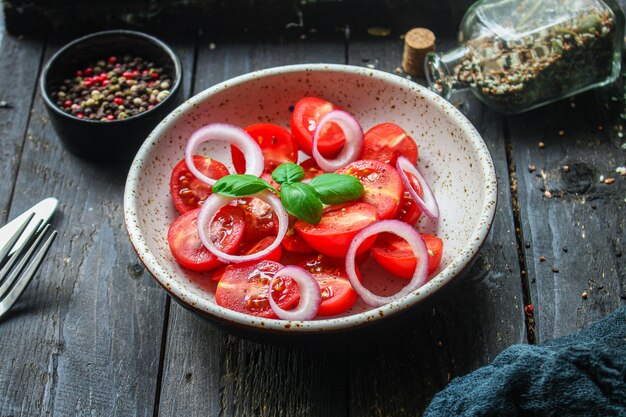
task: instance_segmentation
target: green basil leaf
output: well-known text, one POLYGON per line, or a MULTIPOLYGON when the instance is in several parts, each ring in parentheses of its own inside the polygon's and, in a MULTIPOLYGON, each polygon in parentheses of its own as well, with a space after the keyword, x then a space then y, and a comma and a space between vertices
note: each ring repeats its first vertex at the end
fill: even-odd
POLYGON ((310 224, 314 225, 319 223, 321 219, 323 209, 323 205, 317 193, 309 184, 297 182, 295 183, 286 183, 281 185, 280 194, 281 201, 286 210, 292 215, 310 224))
POLYGON ((309 183, 319 195, 322 202, 326 204, 338 204, 359 199, 363 195, 364 191, 363 185, 357 178, 350 175, 330 173, 326 173, 312 179, 309 183))
POLYGON ((255 194, 266 189, 273 189, 271 185, 266 181, 253 175, 245 174, 232 174, 221 178, 213 185, 212 190, 215 193, 230 197, 238 197, 254 195, 255 194))
POLYGON ((300 181, 304 176, 304 171, 302 167, 296 164, 290 163, 283 163, 274 170, 271 175, 274 180, 275 181, 280 184, 287 183, 292 183, 300 181))

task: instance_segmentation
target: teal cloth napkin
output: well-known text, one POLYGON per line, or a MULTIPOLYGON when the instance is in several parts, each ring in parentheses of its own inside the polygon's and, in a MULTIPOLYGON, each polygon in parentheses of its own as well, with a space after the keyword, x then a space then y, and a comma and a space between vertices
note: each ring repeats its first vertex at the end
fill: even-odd
POLYGON ((501 352, 492 363, 465 376, 455 379, 441 392, 434 397, 423 417, 464 416, 472 417, 477 416, 626 416, 626 305, 618 309, 586 330, 538 345, 514 345, 501 352))

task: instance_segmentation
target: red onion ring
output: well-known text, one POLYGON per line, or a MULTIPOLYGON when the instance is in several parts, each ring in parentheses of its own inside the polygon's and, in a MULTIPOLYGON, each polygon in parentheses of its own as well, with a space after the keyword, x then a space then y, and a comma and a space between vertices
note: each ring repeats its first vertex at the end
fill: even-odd
POLYGON ((385 304, 395 301, 416 290, 427 282, 428 278, 428 250, 424 241, 420 233, 414 228, 405 222, 398 220, 383 220, 367 227, 360 231, 353 239, 346 256, 346 272, 353 288, 365 303, 373 307, 379 307, 385 304), (417 266, 412 278, 409 283, 398 292, 391 296, 380 296, 373 293, 362 284, 357 275, 355 261, 357 249, 368 237, 386 232, 392 233, 406 240, 411 247, 417 259, 417 266))
POLYGON ((434 219, 438 219, 440 214, 438 205, 434 195, 430 187, 425 179, 416 166, 403 156, 398 156, 396 164, 396 168, 406 188, 415 202, 419 205, 425 215, 434 219), (422 200, 411 184, 405 172, 407 171, 416 177, 422 187, 424 197, 422 200))
POLYGON ((207 233, 218 211, 223 207, 229 204, 234 198, 228 197, 213 193, 204 202, 198 215, 197 223, 198 231, 201 240, 205 247, 221 261, 228 263, 236 263, 255 260, 267 255, 280 245, 287 231, 289 220, 288 215, 279 198, 269 191, 265 190, 252 196, 260 199, 271 206, 277 217, 279 224, 277 235, 274 241, 266 248, 254 254, 242 255, 238 255, 228 254, 220 250, 215 246, 207 233))
POLYGON ((304 269, 300 267, 292 265, 288 265, 276 272, 270 281, 268 292, 268 299, 271 307, 275 313, 280 319, 297 321, 312 320, 317 314, 322 298, 320 286, 316 279, 308 272, 304 269), (275 281, 279 278, 284 276, 292 278, 298 286, 300 296, 300 300, 297 308, 290 310, 284 310, 278 305, 271 295, 271 289, 275 281))
POLYGON ((313 137, 312 148, 313 157, 318 166, 324 171, 333 172, 358 159, 363 145, 363 130, 359 123, 352 115, 345 111, 341 110, 334 110, 325 115, 318 124, 313 137), (335 160, 329 160, 323 157, 317 149, 319 140, 319 136, 323 126, 330 122, 335 122, 342 130, 346 138, 345 144, 335 160))
POLYGON ((246 169, 245 173, 260 177, 263 172, 264 162, 264 156, 258 143, 244 130, 238 127, 232 125, 219 123, 211 123, 195 131, 191 136, 187 144, 185 151, 185 160, 188 167, 192 174, 200 180, 212 186, 217 180, 208 177, 199 171, 193 162, 193 157, 199 145, 205 142, 212 140, 224 141, 237 147, 246 157, 246 169))

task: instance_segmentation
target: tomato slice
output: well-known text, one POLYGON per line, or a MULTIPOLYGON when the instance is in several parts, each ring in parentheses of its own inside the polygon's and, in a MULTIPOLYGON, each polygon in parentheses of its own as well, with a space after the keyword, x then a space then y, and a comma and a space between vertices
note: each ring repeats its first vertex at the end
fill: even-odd
MULTIPOLYGON (((397 276, 406 279, 410 279, 415 271, 417 261, 409 244, 403 239, 393 234, 387 233, 382 233, 371 248, 371 253, 374 258, 384 269, 397 276)), ((441 260, 443 252, 443 241, 439 238, 435 236, 427 234, 422 234, 428 250, 429 256, 429 274, 432 274, 437 268, 441 260)))
POLYGON ((264 179, 266 181, 274 188, 278 191, 280 191, 280 184, 276 183, 269 173, 263 172, 265 173, 262 173, 260 178, 264 179))
MULTIPOLYGON (((297 142, 299 149, 311 156, 313 135, 316 129, 318 122, 329 112, 335 110, 340 110, 341 108, 325 100, 314 97, 305 97, 295 105, 290 124, 292 132, 297 142)), ((318 147, 320 154, 327 157, 331 157, 341 149, 345 141, 345 136, 339 126, 334 123, 329 123, 320 134, 320 138, 318 147)))
POLYGON ((377 211, 379 219, 387 219, 394 218, 400 209, 400 202, 404 191, 404 187, 401 179, 395 168, 388 164, 373 160, 359 160, 349 164, 343 168, 337 171, 337 173, 351 175, 359 179, 364 188, 364 193, 362 201, 375 207, 377 211))
MULTIPOLYGON (((200 208, 187 212, 177 218, 170 227, 167 238, 171 253, 174 257, 183 267, 197 271, 208 271, 214 269, 223 264, 201 242, 197 229, 197 219, 200 208)), ((243 210, 238 207, 226 206, 219 211, 211 225, 211 237, 215 245, 226 253, 234 253, 243 237, 245 224, 243 210)))
MULTIPOLYGON (((277 318, 268 301, 268 284, 275 273, 284 266, 280 263, 268 260, 260 261, 253 261, 230 265, 226 267, 217 286, 215 297, 216 303, 221 306, 239 312, 265 318, 277 318)), ((280 307, 287 310, 296 306, 300 299, 297 284, 290 278, 282 278, 277 280, 271 291, 271 295, 280 307)))
MULTIPOLYGON (((248 255, 253 254, 265 249, 271 245, 277 237, 275 236, 267 236, 257 242, 250 244, 245 244, 242 242, 237 252, 238 254, 243 255, 248 255)), ((277 262, 279 261, 282 255, 282 249, 280 244, 276 248, 266 255, 256 260, 258 262, 264 260, 271 260, 277 262)))
MULTIPOLYGON (((282 127, 271 123, 259 123, 248 126, 244 129, 249 135, 259 143, 263 154, 265 163, 264 168, 265 172, 271 173, 278 165, 288 162, 295 163, 298 157, 298 146, 293 136, 289 131, 282 127)), ((245 172, 245 166, 246 162, 243 153, 236 147, 231 145, 231 151, 232 159, 236 172, 241 173, 245 172)))
POLYGON ((276 235, 278 230, 278 221, 271 207, 260 199, 252 197, 244 197, 233 200, 229 205, 239 207, 243 209, 245 213, 245 221, 246 225, 243 237, 244 241, 251 242, 256 242, 267 236, 276 235))
POLYGON ((302 237, 295 229, 295 224, 298 219, 296 217, 289 215, 289 227, 284 237, 282 242, 282 246, 288 251, 294 253, 314 253, 315 251, 302 237))
MULTIPOLYGON (((414 201, 409 191, 405 190, 400 205, 400 209, 396 218, 412 225, 413 225, 420 219, 422 212, 421 207, 414 201)), ((419 181, 412 173, 406 173, 410 183, 421 198, 423 198, 423 190, 419 181)))
POLYGON ((304 171, 304 180, 309 180, 322 174, 325 173, 317 164, 313 158, 311 158, 304 161, 300 164, 304 171))
MULTIPOLYGON (((170 193, 172 197, 174 205, 178 212, 182 214, 199 207, 211 193, 211 186, 197 179, 190 171, 184 158, 173 169, 170 179, 170 193)), ((204 156, 194 155, 194 163, 200 172, 211 178, 218 179, 230 174, 228 170, 223 164, 216 160, 204 156)))
POLYGON ((395 166, 398 156, 404 156, 414 164, 417 164, 418 154, 418 149, 415 141, 398 125, 391 123, 384 123, 373 127, 365 133, 363 147, 360 159, 367 159, 380 161, 395 166))
POLYGON ((316 278, 320 286, 322 295, 322 300, 319 308, 318 315, 323 316, 330 316, 340 314, 344 312, 350 308, 359 297, 352 287, 345 271, 344 261, 334 258, 327 257, 323 255, 316 255, 298 264, 309 272, 316 278))
MULTIPOLYGON (((300 220, 296 222, 295 229, 311 247, 323 254, 333 257, 344 258, 355 235, 364 228, 372 224, 378 220, 376 210, 373 206, 363 203, 348 203, 327 207, 324 211, 320 223, 312 225, 300 220)), ((364 253, 371 245, 377 236, 372 236, 361 245, 357 253, 364 253)))

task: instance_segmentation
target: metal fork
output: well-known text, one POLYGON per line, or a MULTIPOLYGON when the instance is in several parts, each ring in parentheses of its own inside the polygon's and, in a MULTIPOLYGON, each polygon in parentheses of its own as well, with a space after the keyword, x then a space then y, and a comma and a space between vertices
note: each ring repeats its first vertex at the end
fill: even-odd
POLYGON ((35 223, 35 227, 28 227, 35 216, 35 212, 32 212, 11 236, 0 250, 0 318, 6 314, 23 293, 37 271, 57 234, 56 230, 49 232, 52 227, 48 224, 42 227, 43 222, 42 218, 35 223), (43 243, 45 235, 48 235, 43 243))

